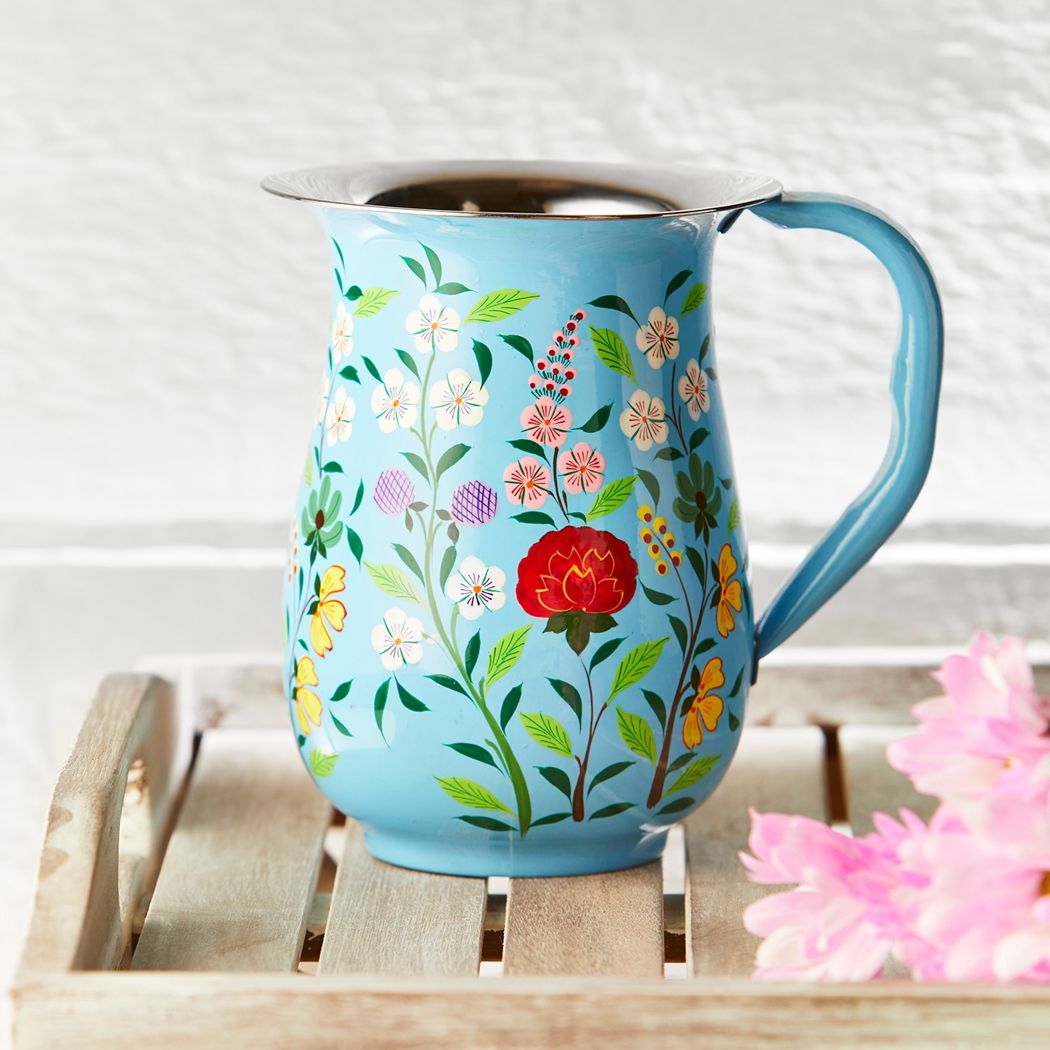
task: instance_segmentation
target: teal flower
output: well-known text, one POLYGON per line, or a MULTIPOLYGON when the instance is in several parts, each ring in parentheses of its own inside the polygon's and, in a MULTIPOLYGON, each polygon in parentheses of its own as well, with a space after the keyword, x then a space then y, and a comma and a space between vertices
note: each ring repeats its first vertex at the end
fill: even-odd
POLYGON ((327 555, 327 548, 337 543, 342 534, 343 525, 338 519, 341 502, 341 495, 338 491, 332 492, 330 477, 324 476, 319 489, 312 490, 302 513, 301 522, 301 531, 304 543, 312 552, 314 557, 327 555))
POLYGON ((693 524, 696 537, 703 536, 705 543, 709 542, 710 532, 717 524, 717 515, 721 508, 722 494, 717 484, 712 464, 702 462, 695 451, 689 458, 687 471, 676 473, 676 483, 678 494, 673 506, 674 512, 681 521, 693 524))

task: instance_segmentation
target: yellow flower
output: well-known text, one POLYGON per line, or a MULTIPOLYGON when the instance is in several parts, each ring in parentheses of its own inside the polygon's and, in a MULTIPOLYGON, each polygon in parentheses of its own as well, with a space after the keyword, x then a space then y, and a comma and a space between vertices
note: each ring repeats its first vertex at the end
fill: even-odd
POLYGON ((668 570, 667 562, 662 559, 657 561, 655 568, 658 574, 662 576, 667 574, 668 570))
POLYGON ((315 607, 312 616, 309 630, 310 640, 315 652, 322 657, 334 647, 327 626, 338 632, 342 631, 346 610, 344 603, 330 596, 344 590, 345 570, 342 566, 334 565, 327 569, 321 581, 315 607))
POLYGON ((667 523, 665 518, 661 516, 654 519, 653 526, 659 534, 664 534, 667 530, 667 523))
POLYGON ((647 528, 643 528, 640 533, 642 541, 647 545, 654 543, 654 535, 651 530, 647 528))
POLYGON ((677 567, 681 565, 682 559, 682 554, 678 551, 672 551, 670 555, 671 560, 673 565, 677 567))
POLYGON ((649 546, 648 550, 650 555, 654 560, 659 558, 662 552, 661 546, 656 542, 652 542, 649 546))
POLYGON ((720 590, 716 618, 716 623, 719 634, 725 639, 735 627, 734 609, 738 614, 742 609, 742 584, 733 577, 737 569, 737 563, 728 543, 722 546, 719 557, 719 576, 720 590))
POLYGON ((648 523, 652 521, 654 511, 652 507, 648 505, 643 505, 638 509, 637 514, 638 518, 643 522, 648 523))
POLYGON ((697 693, 686 716, 682 734, 683 742, 688 749, 692 750, 701 743, 703 735, 701 721, 708 732, 713 732, 724 709, 724 703, 721 697, 711 691, 720 688, 725 684, 722 661, 720 657, 714 657, 707 662, 701 674, 697 693))
POLYGON ((314 663, 311 657, 303 656, 298 661, 296 669, 295 711, 298 724, 302 734, 308 736, 311 731, 311 723, 315 726, 321 725, 322 703, 318 695, 304 686, 318 686, 318 679, 314 663))

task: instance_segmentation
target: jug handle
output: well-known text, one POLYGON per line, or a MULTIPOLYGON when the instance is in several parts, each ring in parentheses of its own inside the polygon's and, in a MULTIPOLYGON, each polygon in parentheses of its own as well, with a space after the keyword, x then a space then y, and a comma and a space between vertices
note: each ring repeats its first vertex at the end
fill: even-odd
POLYGON ((898 293, 901 309, 901 332, 891 371, 892 427, 885 457, 871 481, 796 569, 769 604, 756 627, 753 677, 757 677, 758 661, 788 638, 857 572, 896 529, 915 500, 926 478, 933 452, 943 353, 943 325, 941 305, 932 272, 915 242, 887 216, 859 201, 843 196, 808 193, 787 193, 749 209, 761 218, 781 228, 809 228, 841 233, 868 248, 888 271, 898 293))

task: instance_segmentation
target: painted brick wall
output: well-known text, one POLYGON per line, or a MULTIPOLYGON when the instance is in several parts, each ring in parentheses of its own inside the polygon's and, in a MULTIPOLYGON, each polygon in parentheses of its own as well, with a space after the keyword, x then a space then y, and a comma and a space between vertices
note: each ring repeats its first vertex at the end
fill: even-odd
MULTIPOLYGON (((1050 517, 1050 486, 1036 479, 1048 447, 1050 281, 1050 5, 1042 0, 896 0, 846 5, 833 0, 752 0, 748 3, 526 2, 296 2, 83 0, 77 3, 12 0, 0 39, 0 475, 5 480, 0 522, 31 521, 58 525, 191 519, 277 521, 286 515, 305 441, 326 332, 327 261, 321 236, 308 212, 262 195, 255 182, 267 172, 320 162, 447 155, 672 160, 764 170, 793 188, 834 190, 866 198, 898 217, 928 250, 947 302, 948 360, 941 439, 933 474, 916 512, 919 521, 1045 523, 1050 517)), ((880 460, 888 421, 885 390, 896 317, 888 282, 862 250, 823 234, 780 232, 747 217, 722 244, 715 294, 722 375, 732 414, 745 508, 754 522, 827 522, 858 489, 880 460)))

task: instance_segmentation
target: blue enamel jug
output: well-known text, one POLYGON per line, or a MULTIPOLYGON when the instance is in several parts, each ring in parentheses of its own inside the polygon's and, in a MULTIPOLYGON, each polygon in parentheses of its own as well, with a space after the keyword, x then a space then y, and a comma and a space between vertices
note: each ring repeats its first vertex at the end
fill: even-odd
POLYGON ((638 865, 660 855, 668 828, 704 802, 727 771, 742 732, 747 695, 762 657, 787 638, 863 565, 899 524, 924 482, 932 452, 942 360, 942 314, 932 275, 914 242, 885 216, 848 197, 784 193, 777 181, 746 173, 553 163, 455 163, 324 168, 267 178, 264 189, 314 206, 331 244, 333 305, 320 394, 291 531, 284 611, 284 674, 291 720, 304 763, 334 806, 361 822, 369 851, 392 864, 445 873, 524 876, 587 873, 638 865), (864 244, 887 268, 899 293, 903 326, 890 380, 894 417, 887 455, 874 478, 757 618, 751 603, 746 542, 713 341, 711 267, 715 242, 745 210, 777 225, 835 230, 864 244))

